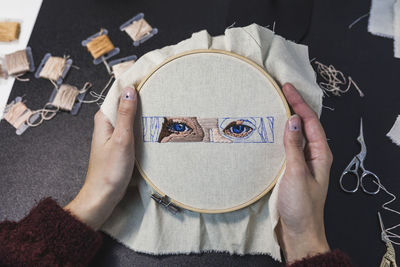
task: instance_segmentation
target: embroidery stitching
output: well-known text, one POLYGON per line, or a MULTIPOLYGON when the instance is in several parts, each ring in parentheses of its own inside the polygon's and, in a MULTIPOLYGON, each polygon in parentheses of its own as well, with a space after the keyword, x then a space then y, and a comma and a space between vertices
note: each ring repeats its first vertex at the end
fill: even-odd
POLYGON ((214 118, 180 117, 142 116, 142 136, 144 142, 156 142, 160 143, 179 142, 233 143, 274 143, 274 116, 258 117, 238 117, 214 118))

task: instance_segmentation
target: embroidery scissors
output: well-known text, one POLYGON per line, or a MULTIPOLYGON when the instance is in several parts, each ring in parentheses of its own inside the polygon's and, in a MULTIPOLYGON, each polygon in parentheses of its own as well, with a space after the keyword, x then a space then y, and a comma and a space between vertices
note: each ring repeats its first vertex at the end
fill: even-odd
POLYGON ((391 242, 389 239, 385 229, 383 223, 380 213, 378 211, 378 216, 381 229, 381 239, 386 245, 387 250, 382 259, 381 265, 379 266, 397 267, 395 255, 395 251, 391 242))
POLYGON ((360 153, 356 155, 345 169, 342 174, 339 181, 341 187, 343 191, 350 193, 354 193, 358 190, 360 186, 363 191, 368 194, 373 195, 377 194, 380 190, 380 180, 376 174, 365 169, 364 164, 364 159, 366 158, 367 150, 364 139, 363 133, 363 129, 362 118, 361 119, 360 130, 360 134, 357 138, 357 141, 361 144, 361 149, 360 153), (347 174, 349 174, 356 177, 356 186, 352 189, 346 189, 343 184, 343 181, 347 174), (364 185, 364 179, 368 176, 372 177, 372 179, 377 181, 372 181, 378 185, 377 190, 373 191, 368 190, 364 185), (361 169, 361 177, 359 172, 361 169))

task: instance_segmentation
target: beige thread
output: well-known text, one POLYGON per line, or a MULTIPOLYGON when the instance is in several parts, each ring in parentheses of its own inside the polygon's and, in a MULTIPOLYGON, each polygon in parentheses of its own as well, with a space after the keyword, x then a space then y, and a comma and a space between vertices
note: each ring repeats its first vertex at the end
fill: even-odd
POLYGON ((66 62, 68 58, 69 57, 63 56, 65 57, 49 57, 40 73, 40 78, 45 78, 55 82, 61 77, 66 66, 66 62))
MULTIPOLYGON (((13 53, 5 55, 5 64, 8 74, 11 75, 16 76, 17 79, 24 74, 30 69, 29 63, 27 55, 26 50, 20 50, 13 53)), ((18 80, 25 81, 29 81, 29 79, 20 79, 18 80)))
POLYGON ((80 93, 80 91, 74 86, 66 84, 62 84, 57 93, 52 103, 52 105, 57 107, 62 110, 71 111, 76 99, 76 98, 80 93))
POLYGON ((58 90, 56 95, 54 99, 51 103, 49 102, 45 104, 43 108, 38 110, 34 111, 28 119, 26 124, 31 127, 35 127, 41 125, 45 120, 49 120, 55 117, 58 111, 61 110, 71 111, 73 107, 76 102, 76 99, 79 94, 84 93, 89 90, 92 85, 93 84, 86 82, 83 87, 83 88, 79 90, 74 86, 66 84, 62 84, 58 90), (30 119, 33 115, 39 113, 41 118, 36 122, 31 122, 30 119))
POLYGON ((124 28, 124 31, 131 37, 133 41, 137 41, 142 39, 145 36, 150 33, 153 29, 147 22, 144 18, 141 19, 136 21, 129 25, 128 27, 124 28))
POLYGON ((98 101, 103 100, 104 102, 105 96, 105 92, 112 82, 114 78, 114 74, 113 76, 112 74, 109 80, 105 86, 103 88, 100 93, 97 93, 93 91, 90 91, 90 95, 96 99, 90 100, 80 100, 81 103, 94 103, 99 102, 98 105, 99 105, 103 104, 98 101))
POLYGON ((11 106, 9 111, 4 114, 4 119, 10 123, 13 127, 17 129, 21 127, 33 113, 30 109, 26 107, 26 105, 22 102, 17 102, 11 106))
POLYGON ((327 92, 329 92, 336 96, 339 96, 349 91, 352 84, 359 93, 360 97, 364 97, 364 94, 355 82, 349 75, 347 80, 343 73, 335 68, 335 67, 331 65, 327 66, 317 61, 314 62, 317 66, 317 71, 320 75, 326 82, 320 82, 319 85, 325 94, 328 95, 327 92), (346 89, 341 89, 341 86, 345 85, 348 84, 346 89))

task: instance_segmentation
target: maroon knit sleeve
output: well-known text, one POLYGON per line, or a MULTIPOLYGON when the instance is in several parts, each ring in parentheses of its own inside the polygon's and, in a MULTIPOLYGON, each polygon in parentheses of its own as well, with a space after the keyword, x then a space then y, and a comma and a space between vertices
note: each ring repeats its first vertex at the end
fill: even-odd
POLYGON ((355 266, 347 255, 339 250, 333 250, 335 251, 325 253, 323 254, 319 254, 315 256, 303 259, 295 262, 287 266, 294 267, 313 267, 317 266, 322 267, 335 267, 339 266, 344 267, 351 267, 355 266))
POLYGON ((37 206, 31 210, 29 214, 19 222, 13 222, 7 221, 0 223, 0 266, 86 266, 100 247, 102 240, 101 234, 95 231, 77 219, 68 212, 63 209, 51 198, 46 198, 39 202, 37 206))

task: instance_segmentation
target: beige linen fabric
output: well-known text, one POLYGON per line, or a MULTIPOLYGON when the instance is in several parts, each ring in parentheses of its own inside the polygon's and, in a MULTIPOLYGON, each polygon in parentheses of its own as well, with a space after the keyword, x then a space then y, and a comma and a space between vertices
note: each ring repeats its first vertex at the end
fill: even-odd
POLYGON ((146 80, 139 92, 140 104, 135 125, 135 140, 137 160, 143 175, 148 178, 162 193, 196 211, 200 209, 209 212, 228 210, 243 205, 256 198, 266 190, 280 173, 284 163, 285 156, 283 144, 283 135, 288 112, 277 90, 265 74, 254 66, 240 58, 217 52, 200 52, 189 54, 176 58, 162 66, 146 80), (150 135, 155 135, 157 140, 160 127, 159 116, 176 117, 219 118, 220 124, 225 117, 232 123, 232 118, 241 118, 254 121, 254 129, 248 141, 241 139, 236 143, 173 142, 163 143, 143 141, 143 128, 150 135), (270 134, 266 130, 264 134, 269 134, 268 142, 261 143, 256 121, 261 116, 266 122, 268 116, 273 118, 273 129, 270 134), (142 124, 142 116, 151 119, 142 124))
MULTIPOLYGON (((274 259, 281 260, 280 248, 275 235, 274 230, 279 218, 277 207, 277 193, 279 185, 279 181, 273 190, 257 202, 247 207, 234 212, 219 214, 203 214, 185 210, 175 215, 170 213, 150 198, 152 190, 141 177, 135 167, 134 176, 125 196, 115 209, 108 221, 103 225, 102 230, 109 234, 133 250, 151 254, 178 254, 197 253, 209 251, 222 251, 234 254, 270 254, 274 259)), ((230 51, 243 56, 253 61, 263 68, 279 83, 291 82, 299 91, 316 112, 320 115, 322 104, 322 92, 315 81, 316 76, 309 62, 307 47, 286 40, 271 31, 255 24, 242 28, 233 28, 225 30, 225 35, 212 37, 205 31, 194 33, 192 37, 177 44, 147 53, 143 56, 113 84, 101 108, 104 114, 110 119, 111 123, 115 123, 119 98, 122 91, 126 86, 136 85, 158 65, 170 57, 180 53, 197 49, 217 49, 230 51)))
POLYGON ((396 120, 390 131, 387 134, 387 136, 391 139, 393 143, 398 144, 396 145, 400 146, 400 115, 399 115, 396 120))

